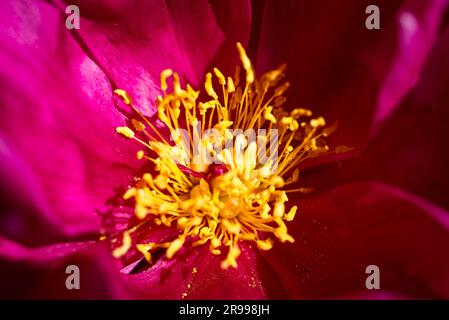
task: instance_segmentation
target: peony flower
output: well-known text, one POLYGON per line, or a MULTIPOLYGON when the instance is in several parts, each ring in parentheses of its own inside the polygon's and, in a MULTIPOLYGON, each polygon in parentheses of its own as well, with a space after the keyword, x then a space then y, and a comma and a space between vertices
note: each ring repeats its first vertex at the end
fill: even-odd
POLYGON ((381 3, 381 30, 366 30, 364 22, 366 4, 316 2, 234 1, 219 2, 198 0, 193 2, 125 1, 80 3, 81 17, 80 30, 65 29, 65 2, 10 1, 1 6, 1 92, 0 148, 2 201, 0 231, 0 280, 2 298, 65 298, 174 299, 449 298, 449 261, 444 253, 449 241, 445 136, 447 54, 449 34, 444 18, 448 1, 386 1, 381 3), (250 161, 255 155, 254 145, 243 146, 243 163, 223 156, 219 165, 207 165, 188 160, 175 135, 181 128, 193 133, 198 120, 226 135, 229 127, 248 129, 272 126, 281 129, 281 169, 274 175, 268 168, 250 161), (81 277, 80 290, 68 290, 65 285, 67 265, 78 265, 81 277), (366 268, 372 264, 380 269, 380 290, 366 289, 366 268), (241 73, 233 74, 236 65, 242 65, 241 73), (171 134, 177 144, 168 141, 171 134))

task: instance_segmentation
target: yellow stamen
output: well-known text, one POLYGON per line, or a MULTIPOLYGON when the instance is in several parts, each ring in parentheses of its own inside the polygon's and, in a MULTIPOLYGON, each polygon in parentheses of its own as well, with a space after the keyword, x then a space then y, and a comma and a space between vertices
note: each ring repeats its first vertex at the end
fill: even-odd
POLYGON ((168 259, 172 258, 177 251, 183 246, 185 240, 184 237, 181 237, 171 242, 167 250, 166 255, 168 259))
POLYGON ((143 150, 139 150, 136 155, 136 156, 138 160, 142 160, 144 156, 144 152, 143 150))
POLYGON ((257 247, 262 250, 269 250, 273 247, 273 243, 271 239, 267 239, 265 240, 258 240, 257 243, 257 247))
POLYGON ((135 134, 134 133, 130 128, 126 127, 117 127, 115 131, 123 135, 128 138, 134 138, 135 134))
POLYGON ((160 80, 161 84, 161 88, 164 92, 165 91, 168 89, 167 81, 167 78, 171 76, 173 73, 174 72, 170 69, 166 69, 161 72, 160 80))
MULTIPOLYGON (((219 255, 227 248, 226 256, 221 265, 224 269, 237 266, 237 259, 240 255, 239 242, 246 241, 255 243, 260 250, 272 249, 274 237, 283 242, 294 242, 293 236, 289 235, 284 221, 293 221, 298 206, 289 207, 287 192, 302 192, 309 188, 285 189, 285 186, 299 181, 298 164, 328 150, 323 138, 332 132, 334 128, 325 128, 324 117, 312 118, 312 111, 298 107, 289 112, 283 111, 284 95, 290 86, 289 82, 279 83, 284 76, 285 64, 256 78, 252 64, 241 44, 237 42, 237 48, 247 80, 240 85, 240 67, 233 77, 224 75, 219 69, 213 67, 213 73, 206 73, 204 87, 209 98, 205 101, 198 101, 200 94, 189 85, 182 89, 178 75, 169 69, 163 70, 160 77, 162 94, 156 100, 158 118, 169 130, 175 144, 168 143, 168 139, 133 105, 130 96, 121 89, 114 91, 139 114, 141 120, 131 119, 134 130, 128 127, 117 127, 117 132, 140 143, 145 148, 137 153, 137 158, 151 161, 157 173, 154 177, 147 172, 123 195, 124 199, 133 199, 135 203, 135 214, 141 221, 180 229, 180 235, 174 240, 162 243, 136 243, 136 249, 151 263, 151 252, 157 249, 166 249, 166 257, 171 260, 184 245, 200 246, 208 243, 211 254, 219 255), (230 129, 255 130, 265 129, 268 135, 251 142, 244 134, 234 136, 230 129), (260 147, 259 142, 266 142, 273 138, 272 128, 277 130, 278 154, 260 147), (168 77, 172 77, 172 92, 168 92, 168 77), (179 132, 181 128, 188 133, 187 142, 179 132), (225 147, 230 138, 234 142, 231 150, 225 147), (206 135, 213 128, 219 135, 206 135), (207 157, 216 157, 215 161, 207 163, 207 157), (179 127, 180 123, 185 123, 184 128, 179 127), (267 160, 262 163, 260 155, 267 160)), ((132 244, 129 233, 146 224, 142 224, 125 232, 122 246, 114 250, 113 255, 120 258, 132 244)))
POLYGON ((114 94, 115 93, 123 99, 126 104, 132 104, 132 100, 130 96, 129 96, 127 92, 121 89, 118 89, 114 90, 114 94))
POLYGON ((118 258, 124 256, 127 252, 131 246, 132 242, 129 232, 124 232, 123 235, 122 241, 122 245, 116 248, 112 253, 115 258, 118 258))

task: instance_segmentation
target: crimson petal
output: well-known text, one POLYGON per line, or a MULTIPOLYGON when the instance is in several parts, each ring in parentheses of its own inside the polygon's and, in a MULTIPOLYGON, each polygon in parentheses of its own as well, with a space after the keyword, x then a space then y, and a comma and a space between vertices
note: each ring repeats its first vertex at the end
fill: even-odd
POLYGON ((449 244, 449 216, 447 212, 420 198, 393 187, 377 183, 365 182, 344 185, 327 192, 304 199, 298 203, 300 208, 298 217, 290 225, 290 232, 297 241, 291 245, 277 245, 265 254, 272 267, 276 270, 291 298, 326 298, 348 296, 358 292, 370 293, 365 286, 367 265, 377 265, 380 270, 380 293, 385 292, 413 298, 449 298, 449 260, 445 253, 449 244))

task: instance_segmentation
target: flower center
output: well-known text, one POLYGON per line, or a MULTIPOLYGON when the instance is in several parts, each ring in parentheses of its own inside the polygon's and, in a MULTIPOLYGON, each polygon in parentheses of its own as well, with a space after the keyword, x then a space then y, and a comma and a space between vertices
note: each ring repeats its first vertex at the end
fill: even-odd
MULTIPOLYGON (((253 241, 260 250, 269 250, 273 245, 273 239, 278 238, 282 242, 294 242, 293 238, 288 234, 285 222, 293 219, 297 210, 296 205, 286 210, 288 192, 305 192, 307 188, 287 189, 288 185, 297 182, 299 175, 298 164, 308 158, 314 157, 328 150, 323 138, 331 133, 333 128, 323 129, 325 122, 322 117, 312 118, 311 110, 296 108, 289 112, 284 111, 285 93, 289 86, 288 82, 281 83, 285 69, 283 65, 256 78, 252 64, 241 44, 236 43, 246 78, 241 85, 241 69, 237 67, 234 77, 226 77, 216 68, 206 74, 204 87, 208 98, 199 103, 200 93, 187 84, 186 88, 182 88, 178 74, 169 69, 162 71, 160 81, 163 94, 157 97, 158 120, 164 125, 153 124, 133 104, 130 96, 124 91, 119 89, 115 91, 136 113, 137 117, 131 120, 133 126, 117 128, 117 132, 140 143, 145 149, 138 152, 137 158, 154 163, 156 175, 145 173, 124 195, 124 199, 134 199, 136 218, 169 227, 175 225, 180 231, 179 236, 172 241, 160 243, 136 243, 136 247, 150 263, 153 250, 165 248, 167 258, 172 258, 188 239, 192 246, 208 245, 212 254, 220 255, 226 249, 226 257, 222 263, 222 268, 237 267, 236 260, 240 253, 239 241, 253 241), (170 130, 170 140, 161 133, 161 127, 170 130), (168 78, 172 78, 169 91, 168 78), (215 89, 218 83, 219 94, 215 89)), ((139 226, 124 232, 122 245, 113 251, 114 256, 119 257, 125 254, 132 244, 130 234, 139 226)))

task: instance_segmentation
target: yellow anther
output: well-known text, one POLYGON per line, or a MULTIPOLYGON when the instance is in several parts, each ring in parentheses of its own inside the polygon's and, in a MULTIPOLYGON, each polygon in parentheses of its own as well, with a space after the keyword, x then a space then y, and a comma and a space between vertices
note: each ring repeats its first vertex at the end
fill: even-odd
POLYGON ((230 127, 233 123, 232 121, 221 121, 215 125, 214 128, 222 132, 223 132, 230 127))
POLYGON ((263 178, 267 178, 268 177, 273 173, 272 168, 272 163, 270 160, 269 162, 261 167, 259 172, 261 177, 263 178))
POLYGON ((297 211, 297 206, 293 206, 290 210, 285 216, 286 217, 284 217, 286 221, 292 221, 294 218, 297 211))
POLYGON ((154 185, 154 181, 152 175, 149 173, 145 173, 142 178, 150 187, 154 185))
POLYGON ((262 250, 270 250, 273 246, 273 241, 271 239, 267 239, 265 240, 258 240, 257 243, 257 247, 262 250))
MULTIPOLYGON (((195 91, 188 83, 186 86, 188 95, 192 102, 193 101, 194 101, 198 98, 199 94, 199 91, 195 91)), ((190 101, 185 101, 188 102, 184 105, 189 109, 191 109, 192 105, 190 102, 190 101)))
POLYGON ((276 202, 280 202, 284 203, 284 202, 288 201, 288 198, 285 191, 281 190, 279 191, 275 191, 271 194, 273 194, 273 198, 276 202))
POLYGON ((293 243, 294 241, 293 237, 292 237, 285 231, 279 228, 275 229, 274 233, 278 238, 281 242, 289 242, 293 243))
POLYGON ((264 116, 265 120, 267 120, 273 123, 276 123, 277 121, 273 114, 272 113, 273 107, 270 106, 266 108, 264 112, 264 116))
POLYGON ((228 232, 234 234, 239 234, 241 229, 241 225, 238 223, 236 223, 232 222, 226 218, 222 218, 221 222, 228 232))
POLYGON ((285 183, 283 178, 279 176, 276 176, 272 181, 273 185, 277 188, 281 188, 283 187, 285 183))
POLYGON ((112 254, 114 258, 119 258, 123 256, 127 253, 131 246, 132 242, 129 232, 126 232, 126 230, 123 234, 121 247, 120 246, 113 250, 112 254))
POLYGON ((137 218, 141 220, 145 218, 146 217, 148 213, 147 209, 144 205, 140 204, 136 204, 135 210, 135 214, 137 218))
POLYGON ((185 239, 184 237, 180 237, 171 242, 166 252, 166 257, 169 259, 171 259, 174 255, 183 245, 185 241, 185 239))
POLYGON ((198 108, 200 112, 201 116, 202 115, 206 114, 207 110, 213 107, 212 106, 209 102, 208 102, 204 102, 206 103, 199 103, 198 108))
POLYGON ((221 263, 221 267, 224 269, 228 269, 230 266, 234 268, 238 267, 237 266, 237 264, 236 260, 240 254, 241 252, 239 248, 237 247, 231 246, 233 247, 230 247, 228 254, 225 260, 221 263))
POLYGON ((315 128, 325 126, 325 119, 322 117, 320 117, 316 119, 312 119, 310 122, 311 127, 315 128))
POLYGON ((228 93, 232 93, 235 92, 235 87, 233 79, 230 77, 228 77, 227 80, 227 91, 228 93))
POLYGON ((293 117, 289 116, 290 117, 282 117, 281 120, 281 124, 286 126, 289 130, 294 131, 298 130, 299 128, 299 124, 293 117))
POLYGON ((213 88, 212 81, 212 75, 211 73, 207 73, 206 75, 205 86, 206 91, 208 94, 210 96, 215 99, 218 99, 218 96, 213 88))
POLYGON ((181 96, 183 91, 181 88, 179 76, 177 73, 174 73, 173 76, 173 88, 174 92, 177 96, 181 96))
POLYGON ((304 116, 308 117, 312 116, 312 111, 311 111, 307 109, 299 108, 297 108, 293 110, 290 115, 295 119, 297 119, 302 116, 304 116))
POLYGON ((136 248, 144 257, 147 262, 151 264, 152 262, 152 257, 150 252, 148 251, 151 250, 152 246, 147 244, 138 244, 137 243, 136 248))
POLYGON ((142 160, 145 154, 143 150, 139 150, 138 152, 137 150, 136 156, 138 160, 142 160))
POLYGON ((226 80, 224 76, 218 68, 215 68, 213 69, 215 74, 219 80, 219 83, 224 86, 225 84, 226 86, 226 80))
POLYGON ((281 124, 286 125, 290 125, 293 121, 294 120, 293 117, 282 117, 281 120, 281 124))
POLYGON ((275 217, 281 217, 283 216, 285 211, 285 207, 284 203, 280 202, 276 202, 274 206, 273 215, 275 217))
POLYGON ((136 190, 135 188, 131 188, 127 190, 123 196, 123 199, 127 200, 130 199, 136 195, 136 190))
POLYGON ((124 90, 120 89, 117 89, 113 91, 115 93, 122 98, 125 103, 129 105, 130 104, 132 104, 132 100, 128 93, 124 90))
POLYGON ((213 248, 217 248, 221 246, 221 241, 217 238, 213 238, 211 241, 211 247, 213 248))
POLYGON ((268 203, 265 203, 261 212, 261 216, 264 220, 265 219, 269 218, 269 213, 271 210, 271 208, 268 203))
POLYGON ((246 80, 249 84, 254 82, 254 72, 251 65, 251 62, 247 55, 245 50, 241 44, 241 43, 238 42, 237 44, 237 48, 239 52, 240 57, 244 70, 245 68, 246 74, 246 80))
POLYGON ((173 75, 173 71, 170 69, 166 69, 162 71, 160 76, 161 88, 164 92, 165 91, 168 89, 167 81, 167 78, 173 75))
POLYGON ((157 186, 161 189, 166 189, 169 180, 168 176, 160 174, 156 177, 155 182, 156 186, 157 186))
POLYGON ((128 138, 134 138, 135 134, 130 128, 126 127, 117 127, 116 130, 117 133, 119 133, 128 138))
POLYGON ((257 145, 255 141, 252 141, 247 148, 244 153, 244 170, 243 174, 245 179, 248 180, 250 179, 250 175, 252 171, 256 168, 257 162, 257 145))
POLYGON ((180 229, 184 229, 187 222, 188 222, 188 218, 184 217, 182 217, 177 220, 177 227, 180 229))

